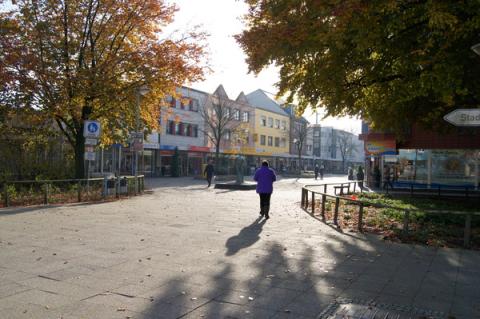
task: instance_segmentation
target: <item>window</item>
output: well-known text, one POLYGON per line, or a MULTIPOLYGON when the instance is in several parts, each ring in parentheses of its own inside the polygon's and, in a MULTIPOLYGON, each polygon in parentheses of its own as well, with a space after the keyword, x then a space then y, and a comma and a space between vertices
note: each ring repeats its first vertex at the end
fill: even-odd
POLYGON ((228 106, 225 111, 225 114, 227 118, 230 118, 231 114, 231 110, 228 106))
POLYGON ((320 135, 320 131, 319 130, 315 130, 314 132, 314 136, 317 137, 321 136, 320 135))
POLYGON ((285 146, 286 148, 286 139, 284 138, 282 138, 280 143, 280 147, 284 148, 285 146))
POLYGON ((275 137, 275 147, 279 147, 280 145, 280 138, 279 137, 275 137))
POLYGON ((199 101, 196 99, 190 99, 189 104, 189 110, 194 112, 198 112, 199 106, 199 101))
POLYGON ((260 144, 262 145, 266 145, 266 137, 265 135, 261 135, 260 138, 260 144))
POLYGON ((261 116, 261 118, 260 122, 261 126, 264 126, 265 128, 266 124, 266 116, 261 116))
POLYGON ((187 103, 188 103, 186 99, 185 98, 181 98, 179 102, 180 102, 180 107, 183 111, 184 110, 187 103))
POLYGON ((184 127, 184 135, 187 136, 191 136, 191 124, 185 124, 184 127))
POLYGON ((271 127, 272 129, 273 125, 273 118, 269 117, 268 120, 268 127, 271 127))
POLYGON ((167 129, 166 133, 172 135, 176 134, 175 133, 175 122, 173 121, 168 121, 168 124, 166 129, 167 129))
POLYGON ((230 130, 226 130, 225 135, 225 140, 230 140, 231 138, 231 132, 230 130))
POLYGON ((276 119, 275 122, 275 128, 279 129, 280 127, 280 120, 276 119))
POLYGON ((176 123, 175 126, 175 135, 180 135, 180 123, 176 123))
POLYGON ((281 123, 281 126, 282 130, 286 130, 286 122, 284 119, 281 123))
POLYGON ((273 146, 273 137, 272 136, 268 136, 268 146, 273 146))
POLYGON ((234 109, 234 118, 236 121, 240 121, 240 110, 236 109, 234 109))
POLYGON ((198 137, 198 125, 192 125, 192 137, 198 137))
POLYGON ((249 112, 243 112, 242 117, 242 121, 245 122, 249 122, 249 112))

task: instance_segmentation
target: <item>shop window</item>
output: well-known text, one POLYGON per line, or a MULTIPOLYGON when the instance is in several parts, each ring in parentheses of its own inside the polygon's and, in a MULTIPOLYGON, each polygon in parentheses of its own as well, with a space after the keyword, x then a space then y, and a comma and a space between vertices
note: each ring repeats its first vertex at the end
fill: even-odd
POLYGON ((273 146, 273 137, 272 136, 268 136, 268 146, 273 146))
POLYGON ((280 145, 280 138, 279 137, 275 137, 275 147, 279 147, 280 145))
POLYGON ((265 135, 261 135, 260 138, 260 144, 262 145, 266 145, 266 137, 265 135))

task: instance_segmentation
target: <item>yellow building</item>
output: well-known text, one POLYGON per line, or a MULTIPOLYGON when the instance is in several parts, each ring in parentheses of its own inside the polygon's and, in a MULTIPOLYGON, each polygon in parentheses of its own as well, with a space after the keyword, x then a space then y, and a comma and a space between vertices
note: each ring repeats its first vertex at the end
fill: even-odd
POLYGON ((289 157, 289 134, 290 120, 289 116, 271 96, 269 93, 259 89, 247 95, 246 96, 250 105, 255 108, 254 148, 257 156, 268 159, 273 160, 272 166, 280 167, 284 161, 289 157))

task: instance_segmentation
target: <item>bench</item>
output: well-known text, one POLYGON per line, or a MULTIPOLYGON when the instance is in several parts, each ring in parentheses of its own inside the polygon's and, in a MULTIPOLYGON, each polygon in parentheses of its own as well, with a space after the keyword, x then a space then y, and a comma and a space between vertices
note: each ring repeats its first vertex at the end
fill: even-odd
POLYGON ((350 185, 348 184, 344 185, 344 184, 339 185, 341 186, 334 186, 334 194, 336 195, 341 195, 348 194, 350 189, 350 185), (344 192, 344 189, 346 189, 346 192, 344 192), (339 194, 338 193, 338 191, 340 191, 339 194))

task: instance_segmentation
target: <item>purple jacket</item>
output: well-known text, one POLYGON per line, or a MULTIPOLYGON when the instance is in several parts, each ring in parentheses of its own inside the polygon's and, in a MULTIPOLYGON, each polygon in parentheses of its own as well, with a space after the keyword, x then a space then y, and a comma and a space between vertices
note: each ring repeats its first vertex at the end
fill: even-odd
POLYGON ((272 193, 273 191, 273 182, 276 181, 276 176, 273 170, 265 166, 263 166, 257 170, 254 176, 254 180, 258 182, 257 183, 256 192, 260 194, 261 193, 272 193))

